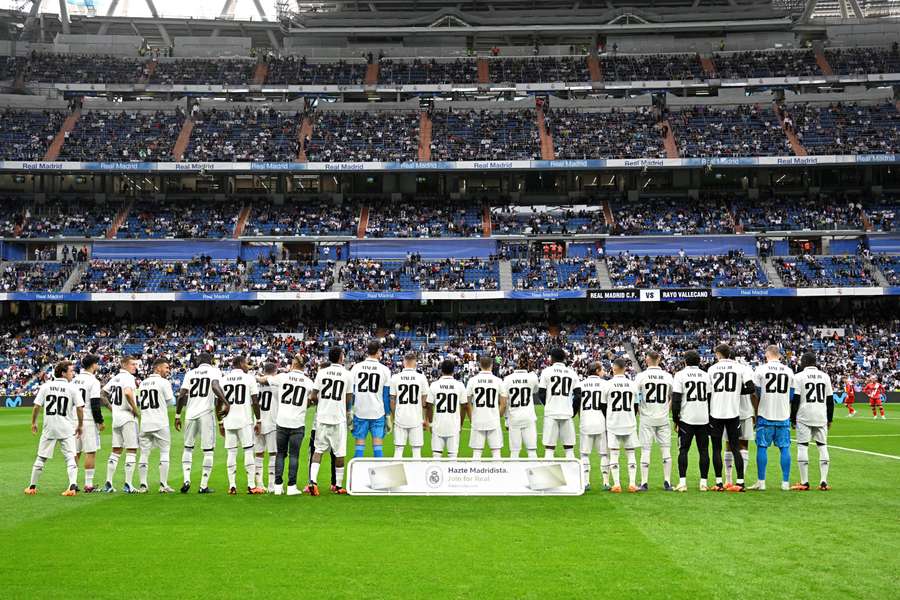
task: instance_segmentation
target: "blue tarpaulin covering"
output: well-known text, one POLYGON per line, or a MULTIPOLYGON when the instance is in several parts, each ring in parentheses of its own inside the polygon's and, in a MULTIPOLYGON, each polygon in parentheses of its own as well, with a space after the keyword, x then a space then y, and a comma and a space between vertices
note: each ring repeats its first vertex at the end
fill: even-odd
POLYGON ((755 238, 751 236, 711 236, 707 237, 651 236, 642 236, 638 238, 611 238, 606 241, 606 256, 615 256, 626 251, 641 256, 660 256, 677 255, 682 248, 687 255, 697 256, 704 255, 725 255, 731 250, 741 250, 748 255, 756 255, 756 247, 755 238))
POLYGON ((496 252, 496 241, 488 239, 464 240, 395 240, 363 240, 350 243, 350 257, 382 259, 404 259, 408 253, 418 253, 425 259, 458 258, 486 258, 496 252))
POLYGON ((237 259, 240 255, 241 244, 238 240, 230 241, 207 241, 175 240, 162 242, 117 241, 103 242, 94 242, 93 247, 92 257, 98 259, 118 260, 135 259, 164 259, 168 260, 189 259, 201 255, 210 256, 214 259, 237 259))
POLYGON ((838 255, 855 254, 859 243, 859 238, 855 238, 851 239, 834 239, 830 241, 829 252, 832 255, 838 255))
POLYGON ((892 253, 890 254, 900 253, 900 235, 886 235, 882 236, 869 236, 869 244, 870 248, 873 253, 892 253))

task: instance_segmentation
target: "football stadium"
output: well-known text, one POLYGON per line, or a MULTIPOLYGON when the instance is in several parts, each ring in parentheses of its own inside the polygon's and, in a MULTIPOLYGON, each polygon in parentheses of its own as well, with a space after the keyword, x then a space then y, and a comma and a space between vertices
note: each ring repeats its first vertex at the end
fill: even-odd
POLYGON ((0 4, 0 518, 3 598, 591 598, 897 598, 900 585, 900 156, 900 3, 890 0, 324 0, 10 0, 0 4))

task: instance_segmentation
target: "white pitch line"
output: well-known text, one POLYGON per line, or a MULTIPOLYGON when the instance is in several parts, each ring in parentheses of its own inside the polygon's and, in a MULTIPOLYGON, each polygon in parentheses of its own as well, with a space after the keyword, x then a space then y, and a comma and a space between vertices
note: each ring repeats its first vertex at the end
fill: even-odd
POLYGON ((828 447, 841 450, 863 454, 896 460, 900 460, 900 456, 891 455, 868 451, 831 445, 829 443, 828 447))
POLYGON ((900 437, 900 433, 896 434, 864 434, 842 435, 829 435, 828 437, 829 439, 840 438, 869 438, 892 437, 900 437))

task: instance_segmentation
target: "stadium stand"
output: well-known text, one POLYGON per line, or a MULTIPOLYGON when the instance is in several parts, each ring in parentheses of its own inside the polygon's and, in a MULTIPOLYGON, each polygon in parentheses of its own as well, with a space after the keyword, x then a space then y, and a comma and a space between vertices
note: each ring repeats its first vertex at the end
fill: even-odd
POLYGON ((596 263, 588 258, 580 259, 572 258, 555 260, 540 259, 524 260, 513 260, 511 264, 513 279, 513 284, 516 289, 532 289, 536 290, 555 289, 573 289, 598 287, 596 263))
POLYGON ((556 159, 636 158, 662 158, 666 156, 662 135, 658 125, 659 120, 653 110, 643 108, 632 111, 612 110, 608 112, 592 111, 554 110, 545 116, 545 123, 552 135, 556 159))
POLYGON ((345 112, 317 112, 314 119, 313 134, 306 148, 308 160, 318 162, 389 161, 414 161, 418 154, 418 114, 409 112, 387 112, 349 111, 345 112))
POLYGON ((807 104, 790 106, 788 110, 794 121, 797 134, 805 149, 811 154, 825 155, 895 153, 900 147, 900 113, 893 103, 870 105, 844 103, 834 103, 826 105, 817 105, 807 104))
POLYGON ((352 259, 340 269, 339 277, 347 290, 381 291, 424 290, 448 291, 453 290, 499 290, 499 266, 495 260, 472 259, 448 259, 439 261, 425 260, 413 255, 404 260, 392 260, 352 259))
POLYGON ((314 198, 310 200, 300 199, 279 205, 261 199, 253 202, 251 213, 244 232, 244 236, 347 236, 356 234, 360 205, 353 201, 338 204, 314 198))
POLYGON ((60 153, 59 160, 82 161, 137 161, 156 162, 171 161, 173 147, 184 122, 184 115, 182 111, 162 112, 91 111, 82 115, 71 134, 67 136, 60 153))
POLYGON ((58 132, 67 115, 60 111, 33 111, 19 110, 7 108, 0 115, 0 152, 4 160, 19 160, 24 161, 43 160, 51 143, 58 132))
POLYGON ((306 57, 287 56, 280 58, 273 58, 268 60, 268 74, 266 84, 277 85, 297 84, 302 85, 358 85, 363 83, 367 65, 361 61, 307 62, 306 57))
POLYGON ((218 161, 222 162, 237 161, 270 161, 293 162, 299 153, 298 130, 301 119, 300 115, 283 113, 272 109, 255 109, 249 108, 233 111, 213 109, 202 111, 194 117, 194 125, 189 145, 184 158, 190 161, 218 161))
POLYGON ((779 156, 791 154, 791 148, 779 122, 772 110, 755 105, 742 105, 734 107, 711 107, 695 106, 672 114, 670 121, 673 125, 678 142, 681 156, 689 158, 713 156, 779 156))
POLYGON ((762 51, 749 51, 717 53, 712 56, 716 76, 721 79, 776 78, 791 76, 810 76, 821 75, 821 71, 811 50, 766 50, 762 51))
POLYGON ((388 204, 384 203, 372 203, 365 237, 382 238, 461 237, 479 237, 483 235, 482 208, 478 205, 454 206, 440 200, 429 203, 427 199, 417 199, 415 203, 388 204))
POLYGON ((726 256, 638 256, 625 254, 607 257, 610 279, 615 287, 765 287, 770 285, 757 259, 736 251, 726 256))
POLYGON ((540 82, 586 82, 591 80, 585 56, 562 56, 556 57, 542 56, 523 58, 493 58, 489 60, 490 81, 497 82, 533 83, 540 82))
POLYGON ((511 159, 531 159, 540 158, 540 142, 534 119, 534 113, 530 110, 497 112, 499 111, 475 110, 454 112, 439 110, 432 115, 432 135, 431 154, 432 160, 478 160, 511 159))
POLYGON ((870 268, 864 265, 861 259, 855 256, 805 256, 777 258, 775 262, 776 268, 784 284, 789 287, 845 287, 876 286, 876 281, 870 268))
POLYGON ((379 62, 379 83, 401 85, 467 83, 476 83, 478 79, 476 63, 474 59, 455 59, 451 60, 423 59, 401 60, 383 58, 379 62))
POLYGON ((506 205, 492 208, 491 217, 494 234, 505 235, 520 234, 531 235, 559 233, 564 235, 575 234, 605 233, 609 230, 601 207, 596 205, 548 206, 526 206, 506 205))
POLYGON ((608 82, 625 81, 648 81, 689 80, 705 78, 698 54, 661 54, 633 55, 613 53, 601 55, 602 71, 604 80, 608 82))

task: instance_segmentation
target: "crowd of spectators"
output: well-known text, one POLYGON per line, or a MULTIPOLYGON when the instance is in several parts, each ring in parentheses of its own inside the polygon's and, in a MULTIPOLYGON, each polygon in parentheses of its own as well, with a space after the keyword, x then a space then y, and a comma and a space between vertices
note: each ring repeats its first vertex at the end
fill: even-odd
POLYGON ((900 286, 900 257, 893 255, 877 255, 872 258, 872 263, 880 270, 890 286, 900 286))
POLYGON ((13 161, 26 161, 43 160, 53 140, 59 131, 66 117, 65 112, 53 110, 34 111, 5 108, 0 115, 0 158, 13 161))
POLYGON ((83 161, 132 161, 165 162, 173 160, 172 151, 184 123, 184 113, 179 110, 172 112, 89 111, 83 114, 71 132, 67 133, 58 160, 83 161))
POLYGON ((134 203, 130 212, 117 231, 116 238, 135 239, 151 239, 222 238, 231 237, 241 208, 241 203, 233 200, 225 201, 198 199, 192 199, 188 202, 176 200, 159 201, 139 200, 134 203))
POLYGON ((706 197, 698 199, 662 197, 643 197, 633 202, 629 201, 613 202, 612 207, 614 224, 613 233, 627 235, 654 234, 689 234, 734 233, 733 219, 727 207, 720 197, 706 197))
POLYGON ((311 162, 368 162, 375 161, 396 162, 417 160, 419 141, 419 115, 413 112, 386 112, 354 111, 340 112, 320 111, 315 114, 311 139, 306 144, 307 159, 311 162))
POLYGON ((475 205, 454 206, 446 201, 430 201, 417 199, 415 203, 370 204, 366 237, 377 238, 470 237, 479 237, 483 235, 483 218, 481 206, 475 205))
POLYGON ((499 290, 499 266, 495 259, 465 259, 423 260, 419 255, 411 254, 404 260, 384 260, 353 258, 340 268, 339 278, 343 283, 345 290, 376 291, 428 290, 434 291, 483 290, 499 290))
POLYGON ((402 60, 386 59, 379 60, 379 83, 397 85, 469 83, 478 83, 478 74, 476 61, 470 58, 449 60, 423 59, 402 60))
POLYGON ((681 156, 685 158, 710 157, 763 156, 781 156, 791 154, 791 148, 780 122, 772 110, 755 105, 742 105, 727 107, 697 105, 672 113, 670 120, 678 143, 681 156))
POLYGON ((54 54, 32 53, 28 62, 26 77, 32 81, 51 83, 128 84, 135 84, 147 75, 147 62, 132 58, 102 55, 54 54))
POLYGON ((494 58, 488 59, 490 81, 500 83, 544 83, 567 82, 587 82, 592 80, 587 64, 587 56, 534 56, 517 58, 494 58))
POLYGON ((121 207, 121 203, 98 203, 76 198, 59 198, 40 203, 29 199, 25 201, 20 198, 6 198, 0 204, 0 236, 14 238, 85 237, 101 237, 106 233, 121 207))
POLYGON ((896 200, 889 202, 881 200, 866 203, 864 210, 872 225, 876 231, 896 231, 900 226, 900 221, 896 220, 897 206, 896 200))
POLYGON ((699 55, 695 53, 691 54, 661 54, 631 55, 614 52, 603 54, 600 58, 603 78, 606 82, 629 81, 677 81, 701 79, 705 78, 699 55))
POLYGON ((642 256, 623 253, 617 256, 607 256, 607 262, 610 279, 615 287, 659 288, 676 287, 743 287, 767 287, 769 283, 755 257, 745 256, 741 251, 733 251, 727 255, 705 256, 687 256, 682 252, 677 256, 642 256))
POLYGON ((863 228, 859 204, 846 200, 837 200, 827 197, 810 198, 800 197, 781 198, 773 197, 738 201, 734 203, 735 220, 746 231, 819 230, 858 230, 863 228))
POLYGON ((200 256, 189 261, 171 261, 155 259, 139 259, 127 261, 91 260, 80 280, 73 287, 72 292, 109 293, 138 292, 198 292, 233 291, 241 288, 246 266, 245 261, 217 261, 208 256, 200 256))
POLYGON ((614 159, 637 158, 665 158, 666 154, 659 120, 655 111, 645 107, 639 107, 632 112, 614 109, 608 112, 592 112, 563 109, 555 109, 546 113, 545 123, 552 138, 556 159, 614 159))
POLYGON ((565 235, 607 233, 609 229, 602 207, 598 203, 593 205, 554 206, 534 205, 529 206, 505 205, 491 208, 492 232, 496 235, 541 235, 560 234, 565 235))
POLYGON ((891 48, 837 48, 825 50, 825 57, 835 74, 846 75, 860 75, 884 73, 900 73, 900 50, 896 41, 891 48))
POLYGON ((287 56, 279 58, 269 58, 266 85, 360 85, 364 82, 367 66, 365 61, 359 60, 347 61, 343 60, 330 62, 308 62, 306 57, 287 56))
POLYGON ((599 287, 596 264, 591 258, 565 258, 553 260, 534 257, 530 259, 520 259, 511 261, 511 266, 514 288, 519 289, 541 290, 550 289, 582 289, 599 287))
POLYGON ((802 288, 811 287, 847 287, 876 286, 877 282, 871 268, 865 265, 862 259, 857 256, 815 256, 806 254, 801 256, 783 257, 773 260, 775 267, 785 286, 802 288))
POLYGON ((150 84, 177 85, 181 84, 188 85, 206 84, 219 85, 245 85, 251 82, 256 62, 249 59, 208 59, 202 58, 159 61, 149 80, 150 84))
POLYGON ((794 105, 787 108, 786 125, 794 129, 800 142, 809 154, 822 155, 873 154, 894 153, 900 150, 900 113, 892 101, 876 105, 865 105, 839 102, 819 105, 807 104, 794 105))
POLYGON ((431 160, 438 161, 496 160, 528 160, 540 158, 540 141, 533 110, 506 111, 470 110, 459 111, 439 110, 432 114, 432 127, 431 160))
POLYGON ((233 110, 212 109, 198 112, 193 116, 194 124, 189 143, 183 158, 188 161, 211 161, 222 162, 243 161, 258 162, 262 161, 293 162, 297 159, 300 146, 298 133, 302 118, 301 114, 283 112, 270 108, 248 108, 233 110))
POLYGON ((31 291, 61 291, 72 271, 72 260, 63 263, 55 262, 17 262, 5 263, 0 271, 0 289, 4 292, 31 291))
POLYGON ((339 203, 316 199, 289 201, 279 205, 264 200, 254 201, 243 235, 250 236, 344 236, 356 235, 360 209, 360 204, 351 200, 339 203))
POLYGON ((761 51, 748 51, 717 53, 712 56, 716 77, 720 79, 775 78, 781 78, 791 76, 818 76, 823 75, 812 50, 765 50, 761 51))
POLYGON ((273 261, 261 257, 258 261, 250 263, 247 278, 247 288, 252 291, 303 291, 326 292, 331 290, 334 284, 334 261, 273 261))

